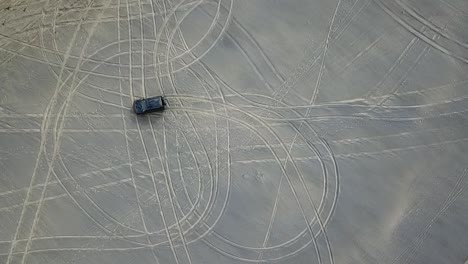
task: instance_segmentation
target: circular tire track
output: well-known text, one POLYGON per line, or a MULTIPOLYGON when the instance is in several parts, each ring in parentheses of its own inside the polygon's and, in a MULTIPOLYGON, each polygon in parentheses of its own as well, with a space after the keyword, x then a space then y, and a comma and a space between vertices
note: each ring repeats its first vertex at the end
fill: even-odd
MULTIPOLYGON (((189 244, 201 239, 220 253, 233 258, 250 262, 264 262, 283 259, 294 255, 305 249, 319 237, 331 216, 336 201, 330 198, 338 187, 337 180, 330 180, 333 169, 327 163, 323 169, 323 193, 317 209, 318 215, 311 214, 303 216, 310 228, 298 233, 294 238, 271 246, 263 247, 254 247, 248 241, 236 242, 214 231, 216 224, 221 221, 226 209, 230 191, 228 177, 214 172, 214 167, 218 167, 223 164, 213 164, 213 159, 208 159, 209 154, 205 151, 199 154, 192 149, 205 149, 208 144, 200 141, 186 139, 194 132, 186 129, 182 129, 185 142, 189 146, 192 159, 209 166, 210 173, 201 171, 198 175, 202 187, 206 174, 211 175, 205 180, 212 183, 207 188, 203 187, 196 192, 201 198, 196 200, 178 195, 172 205, 178 208, 182 221, 180 225, 184 227, 182 232, 189 244), (199 203, 200 207, 193 206, 190 210, 184 209, 186 202, 195 204, 201 200, 205 203, 199 203), (249 259, 242 256, 236 255, 237 249, 248 251, 249 259), (263 254, 263 258, 254 257, 260 252, 263 254), (282 253, 276 254, 280 248, 282 253)), ((243 111, 232 105, 216 105, 229 110, 229 115, 222 115, 206 110, 206 107, 197 107, 191 104, 195 102, 204 105, 211 105, 216 104, 204 99, 186 97, 179 95, 174 95, 173 99, 181 100, 185 103, 170 110, 174 115, 174 119, 169 118, 167 123, 175 127, 181 122, 177 114, 181 112, 188 112, 192 115, 209 116, 222 119, 222 123, 233 123, 244 127, 259 137, 277 160, 277 166, 283 169, 286 178, 285 167, 278 158, 278 153, 271 146, 275 144, 283 145, 282 151, 287 152, 281 140, 270 127, 256 117, 243 111), (266 138, 256 130, 258 126, 265 133, 270 135, 274 140, 266 138)), ((74 186, 62 183, 70 197, 76 201, 84 212, 102 227, 115 224, 119 225, 129 233, 120 237, 131 240, 139 234, 143 236, 148 235, 140 228, 126 225, 105 211, 104 207, 99 205, 100 201, 93 198, 85 192, 76 196, 75 188, 81 185, 79 179, 74 179, 74 186)), ((197 58, 187 59, 186 55, 195 51, 190 49, 172 56, 167 48, 166 63, 154 64, 167 66, 171 71, 162 74, 173 74, 181 70, 175 61, 184 58, 184 69, 196 62, 197 58)), ((59 113, 55 121, 55 125, 62 123, 67 112, 67 105, 51 103, 50 112, 59 113)), ((45 136, 51 139, 48 146, 53 148, 43 153, 53 153, 58 143, 66 133, 59 133, 56 129, 45 136)), ((60 156, 59 163, 54 171, 60 171, 57 177, 75 178, 68 168, 67 161, 60 156)), ((153 244, 140 243, 147 246, 166 245, 168 241, 157 235, 165 231, 161 229, 149 234, 153 244)), ((77 83, 69 95, 73 103, 74 93, 79 91, 79 87, 86 82, 87 75, 76 77, 77 83)), ((196 45, 207 52, 212 45, 203 44, 205 37, 210 33, 209 29, 205 36, 198 41, 196 45)), ((175 222, 168 227, 173 233, 176 246, 180 246, 177 235, 173 230, 176 226, 175 222)), ((311 151, 316 154, 318 159, 322 160, 322 151, 308 145, 311 151)), ((104 99, 93 98, 99 103, 117 104, 114 102, 108 102, 104 99)), ((76 68, 78 72, 85 67, 88 62, 85 58, 83 64, 76 68)), ((296 200, 300 206, 313 206, 307 202, 296 200)), ((173 38, 183 19, 171 33, 173 38)), ((170 153, 164 152, 165 157, 158 158, 168 160, 170 153)), ((305 138, 310 131, 301 132, 301 137, 305 138)), ((90 72, 103 65, 98 63, 90 72)), ((302 177, 296 167, 296 177, 302 177)), ((308 192, 307 186, 303 186, 302 192, 308 192)), ((168 47, 174 46, 173 41, 169 41, 168 47)), ((112 56, 121 56, 126 54, 120 53, 112 56)), ((223 28, 216 36, 222 35, 223 28)), ((53 48, 58 52, 58 48, 55 44, 53 48)), ((60 59, 60 56, 48 60, 60 59)), ((291 158, 291 164, 296 162, 291 158)), ((99 54, 103 49, 94 53, 99 54)), ((89 97, 96 96, 89 93, 89 97)), ((158 40, 157 45, 163 42, 158 40)), ((63 81, 65 87, 67 81, 63 81)), ((217 19, 218 15, 213 16, 217 19)))

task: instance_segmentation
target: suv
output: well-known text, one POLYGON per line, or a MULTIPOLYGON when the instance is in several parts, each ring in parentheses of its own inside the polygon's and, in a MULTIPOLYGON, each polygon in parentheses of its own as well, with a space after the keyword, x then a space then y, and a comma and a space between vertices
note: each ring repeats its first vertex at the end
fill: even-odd
POLYGON ((153 112, 160 112, 164 110, 166 104, 162 96, 157 96, 155 97, 147 98, 135 100, 133 104, 133 108, 134 112, 138 115, 141 115, 153 112))

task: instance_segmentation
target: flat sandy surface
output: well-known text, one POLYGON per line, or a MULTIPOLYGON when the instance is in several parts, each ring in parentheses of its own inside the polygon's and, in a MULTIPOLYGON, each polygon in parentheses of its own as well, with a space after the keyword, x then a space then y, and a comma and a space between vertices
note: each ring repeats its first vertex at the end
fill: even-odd
POLYGON ((106 264, 151 263, 172 264, 311 263, 326 264, 409 264, 465 264, 468 258, 468 2, 461 0, 202 0, 0 0, 0 263, 10 264, 106 264), (169 103, 164 113, 138 117, 131 110, 133 99, 164 95, 169 103))

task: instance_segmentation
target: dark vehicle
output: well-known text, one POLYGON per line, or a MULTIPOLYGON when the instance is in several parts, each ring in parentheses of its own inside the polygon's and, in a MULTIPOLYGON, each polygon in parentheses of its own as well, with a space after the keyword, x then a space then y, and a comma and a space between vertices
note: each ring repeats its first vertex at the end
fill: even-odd
POLYGON ((164 110, 166 104, 162 96, 157 96, 155 97, 147 98, 135 100, 133 104, 133 108, 134 112, 138 115, 141 115, 153 112, 159 112, 164 110))

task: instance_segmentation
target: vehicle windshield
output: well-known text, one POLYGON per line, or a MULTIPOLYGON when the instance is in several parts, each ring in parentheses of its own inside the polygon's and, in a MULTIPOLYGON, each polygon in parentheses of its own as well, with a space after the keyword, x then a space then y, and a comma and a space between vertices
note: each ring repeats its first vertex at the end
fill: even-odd
POLYGON ((134 105, 135 111, 138 112, 143 112, 145 109, 145 102, 143 101, 136 101, 134 105))

